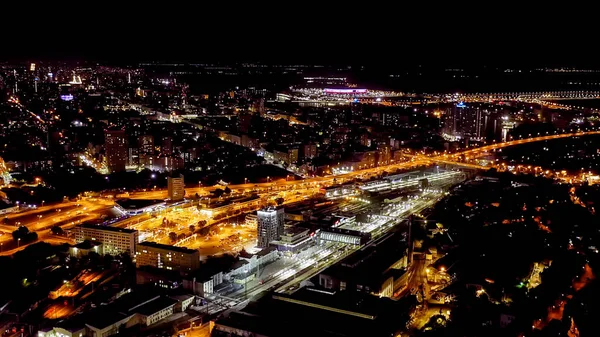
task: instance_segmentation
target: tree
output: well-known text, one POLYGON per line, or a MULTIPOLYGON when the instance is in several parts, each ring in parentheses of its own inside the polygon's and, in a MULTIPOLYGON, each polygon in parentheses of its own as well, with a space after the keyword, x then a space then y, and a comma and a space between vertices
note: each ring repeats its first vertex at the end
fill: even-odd
POLYGON ((281 197, 277 198, 276 197, 275 201, 277 205, 282 205, 284 203, 285 199, 281 197))
POLYGON ((36 241, 38 240, 38 236, 37 232, 29 232, 26 236, 26 238, 25 238, 27 242, 31 242, 36 241))
POLYGON ((52 234, 57 235, 63 235, 64 233, 64 231, 60 226, 56 225, 51 228, 51 230, 52 234))
POLYGON ((222 196, 224 193, 225 192, 221 189, 218 188, 213 191, 214 196, 218 198, 222 196))
POLYGON ((25 226, 20 226, 17 230, 13 231, 12 234, 14 240, 23 239, 29 234, 29 229, 25 226))
POLYGON ((194 225, 190 225, 189 228, 189 230, 192 234, 195 230, 195 226, 194 225))
POLYGON ((205 220, 202 220, 198 221, 197 225, 200 227, 203 227, 207 225, 207 221, 205 220))
POLYGON ((205 236, 209 234, 211 229, 209 228, 211 227, 203 227, 199 229, 199 234, 203 236, 205 236))
POLYGON ((109 254, 105 254, 103 257, 104 264, 106 267, 110 267, 110 266, 113 262, 114 261, 114 257, 113 256, 109 254))
POLYGON ((177 239, 177 234, 174 232, 170 232, 168 235, 170 240, 173 242, 175 242, 177 239))
POLYGON ((224 190, 224 194, 230 194, 231 192, 231 190, 227 185, 224 190))
POLYGON ((177 240, 182 240, 186 238, 186 234, 184 233, 182 233, 177 236, 177 240))

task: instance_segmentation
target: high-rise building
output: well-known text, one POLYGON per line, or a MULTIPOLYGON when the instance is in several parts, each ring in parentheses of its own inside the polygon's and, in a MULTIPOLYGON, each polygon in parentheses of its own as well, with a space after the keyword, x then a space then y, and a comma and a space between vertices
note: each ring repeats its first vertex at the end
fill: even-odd
POLYGON ((128 160, 128 151, 127 138, 124 130, 105 130, 105 147, 107 163, 108 168, 110 172, 115 172, 124 171, 128 160))
POLYGON ((132 255, 136 253, 136 246, 138 242, 138 231, 136 230, 88 224, 76 226, 72 231, 76 242, 79 243, 86 240, 95 241, 102 243, 103 249, 105 254, 116 255, 122 253, 128 253, 132 255))
POLYGON ((128 150, 128 165, 131 166, 138 166, 140 163, 139 152, 139 148, 135 147, 129 147, 128 150))
POLYGON ((378 166, 389 165, 392 158, 391 146, 388 144, 378 144, 377 152, 378 154, 378 166))
POLYGON ((186 273, 198 269, 200 266, 200 258, 198 250, 161 244, 153 242, 146 242, 148 241, 138 244, 136 254, 136 266, 150 266, 163 269, 180 271, 182 273, 186 273))
POLYGON ((257 211, 257 226, 258 248, 267 248, 272 241, 275 241, 280 239, 284 232, 284 220, 285 214, 283 208, 267 207, 257 211))
POLYGON ((459 104, 448 109, 444 119, 444 126, 443 130, 445 135, 450 138, 457 139, 462 139, 481 140, 485 135, 485 118, 488 114, 487 110, 483 109, 478 106, 468 106, 463 103, 459 103, 459 104))
POLYGON ((162 154, 168 156, 172 155, 173 153, 173 145, 172 138, 170 137, 165 137, 162 139, 161 152, 162 154))
POLYGON ((178 201, 183 200, 185 194, 184 183, 184 179, 183 175, 178 176, 180 177, 168 177, 168 196, 170 200, 174 201, 178 201))
POLYGON ((151 135, 143 135, 139 137, 139 148, 140 154, 154 155, 154 137, 151 135))
POLYGON ((303 145, 303 157, 306 159, 311 159, 317 156, 317 146, 314 144, 305 144, 307 145, 303 145))

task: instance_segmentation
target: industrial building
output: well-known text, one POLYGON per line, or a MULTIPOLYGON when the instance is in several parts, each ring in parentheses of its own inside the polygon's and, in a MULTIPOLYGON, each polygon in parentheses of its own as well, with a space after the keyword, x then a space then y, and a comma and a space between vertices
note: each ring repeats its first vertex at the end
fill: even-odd
POLYGON ((343 260, 319 274, 318 279, 319 286, 324 289, 335 291, 341 291, 364 292, 383 297, 391 297, 393 294, 395 281, 405 272, 402 268, 406 266, 406 243, 402 233, 394 233, 386 236, 347 257, 343 260))

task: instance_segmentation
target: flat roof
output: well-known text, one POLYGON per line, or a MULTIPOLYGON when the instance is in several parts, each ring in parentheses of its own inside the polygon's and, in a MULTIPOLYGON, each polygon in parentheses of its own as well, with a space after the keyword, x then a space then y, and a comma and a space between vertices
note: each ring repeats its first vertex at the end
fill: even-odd
POLYGON ((154 314, 164 309, 175 305, 178 301, 174 299, 164 296, 157 299, 153 300, 134 309, 133 311, 142 315, 147 316, 154 314))
POLYGON ((100 330, 105 328, 122 320, 133 315, 133 313, 129 314, 129 315, 111 310, 113 308, 103 307, 103 308, 91 312, 94 314, 90 314, 85 321, 85 324, 100 330))
POLYGON ((133 210, 142 209, 148 207, 160 204, 165 202, 161 200, 155 200, 135 199, 120 199, 115 202, 124 209, 133 210))
POLYGON ((293 227, 292 227, 285 229, 284 234, 294 235, 309 231, 309 229, 301 227, 295 227, 297 226, 293 227))
POLYGON ((91 224, 83 224, 76 227, 84 228, 102 230, 114 232, 127 233, 129 234, 137 232, 137 230, 122 228, 121 228, 106 226, 91 224))
POLYGON ((170 245, 162 244, 150 241, 145 241, 143 242, 138 244, 138 247, 149 247, 177 252, 188 254, 198 253, 198 250, 190 249, 183 247, 174 246, 170 245))

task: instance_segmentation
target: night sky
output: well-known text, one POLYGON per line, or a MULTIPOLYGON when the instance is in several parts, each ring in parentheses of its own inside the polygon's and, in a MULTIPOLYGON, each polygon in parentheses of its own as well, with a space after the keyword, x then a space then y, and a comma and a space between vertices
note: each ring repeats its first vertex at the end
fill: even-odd
POLYGON ((242 8, 232 3, 227 6, 196 5, 192 7, 167 5, 155 8, 148 5, 123 7, 100 4, 86 8, 67 7, 30 10, 25 17, 5 15, 1 18, 13 29, 3 35, 0 59, 15 60, 84 60, 118 62, 161 61, 206 62, 227 62, 250 61, 270 63, 311 63, 366 64, 383 66, 428 64, 449 66, 490 65, 561 65, 600 66, 595 52, 598 29, 587 18, 545 13, 537 9, 529 13, 504 6, 504 12, 494 8, 475 15, 471 10, 454 7, 433 11, 402 6, 358 8, 350 3, 343 5, 312 6, 308 4, 284 6, 276 4, 242 8))

